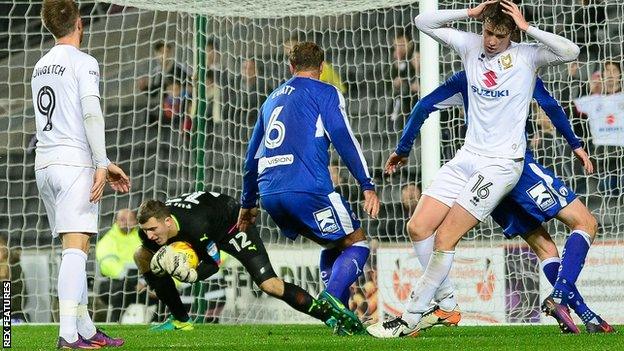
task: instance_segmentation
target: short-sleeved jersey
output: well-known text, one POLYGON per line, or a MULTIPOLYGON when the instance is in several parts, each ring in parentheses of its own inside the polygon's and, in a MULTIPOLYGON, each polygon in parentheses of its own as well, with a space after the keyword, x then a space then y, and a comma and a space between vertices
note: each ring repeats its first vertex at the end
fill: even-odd
POLYGON ((526 148, 525 127, 535 83, 537 66, 534 58, 539 48, 538 44, 512 43, 508 49, 492 57, 488 57, 484 52, 482 36, 464 32, 456 31, 457 37, 449 43, 460 55, 465 69, 468 82, 468 114, 472 118, 467 127, 464 148, 475 153, 490 157, 523 158, 526 148))
POLYGON ((314 79, 294 76, 271 93, 263 105, 250 142, 246 157, 242 205, 247 208, 255 206, 257 192, 264 195, 288 192, 302 192, 325 195, 335 191, 328 170, 330 157, 328 149, 331 142, 336 150, 363 190, 374 189, 362 151, 351 130, 346 114, 344 98, 337 88, 331 85, 314 79))
POLYGON ((624 93, 620 92, 615 94, 607 95, 591 95, 582 97, 574 100, 577 111, 586 115, 588 119, 592 140, 594 145, 624 146, 624 93))
POLYGON ((37 139, 35 169, 40 169, 52 164, 93 167, 92 153, 86 135, 83 118, 81 99, 87 96, 93 96, 100 97, 99 88, 100 75, 97 60, 91 56, 70 45, 56 45, 36 63, 32 75, 31 86, 36 122, 36 135, 37 139))
MULTIPOLYGON (((179 197, 168 199, 166 203, 179 229, 178 235, 168 240, 167 244, 178 241, 188 242, 198 255, 200 261, 215 260, 215 255, 218 255, 218 244, 231 232, 235 229, 239 208, 238 201, 229 196, 216 193, 199 191, 192 193, 184 194, 179 197)), ((139 234, 145 247, 153 251, 157 251, 160 246, 147 238, 144 232, 140 229, 139 234)))

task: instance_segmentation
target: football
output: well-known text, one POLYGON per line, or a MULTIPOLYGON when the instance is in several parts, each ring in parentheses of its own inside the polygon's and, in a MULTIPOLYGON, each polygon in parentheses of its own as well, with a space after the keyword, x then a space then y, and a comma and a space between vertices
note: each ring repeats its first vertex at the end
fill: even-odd
POLYGON ((199 260, 198 256, 192 247, 188 242, 177 241, 170 244, 169 246, 176 252, 184 253, 187 257, 187 259, 189 266, 194 269, 198 267, 199 260))

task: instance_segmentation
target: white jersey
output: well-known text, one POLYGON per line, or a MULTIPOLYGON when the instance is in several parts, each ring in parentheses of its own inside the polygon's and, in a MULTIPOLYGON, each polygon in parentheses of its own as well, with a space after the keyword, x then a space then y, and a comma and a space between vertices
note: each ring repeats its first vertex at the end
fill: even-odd
POLYGON ((468 84, 467 91, 468 95, 467 130, 464 147, 474 153, 491 157, 520 158, 524 157, 526 146, 525 128, 536 79, 536 68, 532 58, 538 46, 534 44, 512 43, 508 49, 492 57, 488 57, 484 52, 482 36, 469 33, 462 32, 451 44, 460 54, 465 69, 468 84))
POLYGON ((526 33, 545 44, 513 43, 504 51, 492 57, 488 57, 483 48, 483 36, 443 26, 448 21, 467 18, 467 10, 440 10, 420 15, 414 20, 418 28, 436 40, 454 49, 460 55, 467 77, 468 105, 467 122, 468 126, 464 148, 473 153, 484 156, 516 159, 524 157, 526 147, 525 128, 536 79, 536 70, 541 66, 569 61, 578 56, 578 46, 566 39, 553 34, 544 32, 530 26, 526 33))
POLYGON ((592 95, 579 98, 574 101, 577 110, 587 116, 589 124, 592 140, 594 145, 624 146, 624 93, 620 92, 612 95, 592 95))
POLYGON ((37 139, 36 150, 35 169, 41 169, 53 164, 89 167, 94 167, 91 150, 87 138, 84 125, 81 98, 88 96, 95 96, 100 97, 99 88, 99 67, 96 59, 71 45, 56 45, 36 63, 32 75, 31 88, 36 120, 36 135, 37 139))

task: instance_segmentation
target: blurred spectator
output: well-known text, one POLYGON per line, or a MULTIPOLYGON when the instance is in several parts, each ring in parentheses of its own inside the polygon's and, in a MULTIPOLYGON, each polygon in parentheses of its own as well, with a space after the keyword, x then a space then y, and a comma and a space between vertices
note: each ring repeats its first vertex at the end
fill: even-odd
POLYGON ((577 111, 588 120, 590 136, 589 140, 591 153, 597 161, 597 169, 601 178, 599 190, 614 195, 620 194, 624 186, 624 94, 621 90, 621 82, 622 76, 620 62, 608 61, 603 64, 602 75, 602 86, 601 93, 582 97, 574 100, 577 111))
POLYGON ((163 124, 167 124, 171 125, 173 129, 180 129, 186 132, 190 132, 192 127, 192 121, 187 110, 192 98, 190 92, 177 79, 170 79, 165 84, 165 88, 162 103, 162 110, 163 124))
POLYGON ((175 61, 175 49, 171 43, 164 44, 166 43, 163 41, 158 41, 153 45, 153 50, 155 58, 155 62, 153 67, 149 74, 149 77, 139 79, 137 84, 140 91, 148 91, 151 96, 159 96, 164 83, 171 80, 176 80, 182 84, 186 84, 187 82, 188 71, 187 67, 175 61))
MULTIPOLYGON (((20 263, 21 257, 21 249, 17 248, 10 249, 8 246, 8 241, 6 235, 0 235, 0 281, 11 281, 11 319, 13 323, 19 323, 28 321, 28 316, 23 310, 25 303, 27 292, 24 286, 24 277, 20 263)), ((0 303, 4 302, 3 297, 0 297, 0 303)))
MULTIPOLYGON (((217 123, 222 121, 221 110, 222 112, 221 97, 221 89, 215 80, 214 73, 213 71, 207 71, 206 75, 205 84, 206 84, 205 97, 207 105, 207 109, 208 119, 211 124, 217 123)), ((206 134, 213 129, 211 128, 206 130, 206 134)))
POLYGON ((415 51, 413 43, 407 33, 400 31, 393 40, 392 54, 393 52, 391 70, 393 103, 391 115, 391 120, 394 121, 401 118, 399 125, 403 126, 403 120, 409 113, 413 105, 418 99, 419 90, 418 79, 420 65, 419 64, 420 56, 419 52, 415 51))
POLYGON ((406 217, 405 218, 409 219, 415 210, 419 200, 421 196, 421 192, 418 186, 414 184, 408 184, 402 187, 401 194, 401 203, 405 212, 406 217))
POLYGON ((241 77, 242 81, 240 95, 241 93, 241 104, 240 106, 243 110, 244 115, 243 119, 249 126, 253 126, 255 123, 258 115, 259 109, 266 97, 265 85, 263 80, 259 77, 257 63, 254 58, 247 58, 243 63, 241 69, 241 77))
POLYGON ((110 279, 100 284, 98 294, 105 304, 110 304, 112 308, 111 322, 118 322, 123 308, 136 300, 136 292, 138 280, 138 273, 133 257, 136 250, 141 244, 138 232, 136 214, 129 209, 122 209, 117 213, 115 222, 108 232, 98 240, 95 251, 97 263, 101 274, 110 279))
MULTIPOLYGON (((343 82, 338 72, 333 67, 329 57, 325 57, 320 78, 321 81, 334 85, 344 94, 347 91, 346 86, 343 82)), ((292 34, 283 44, 284 64, 286 68, 285 71, 285 76, 288 80, 292 75, 289 68, 289 57, 291 49, 300 41, 315 41, 307 37, 305 33, 298 31, 292 34)), ((328 51, 324 54, 328 56, 328 51)))
POLYGON ((221 63, 221 56, 219 50, 218 43, 213 39, 209 39, 206 44, 205 51, 206 56, 205 57, 207 70, 211 71, 216 73, 222 70, 221 63))

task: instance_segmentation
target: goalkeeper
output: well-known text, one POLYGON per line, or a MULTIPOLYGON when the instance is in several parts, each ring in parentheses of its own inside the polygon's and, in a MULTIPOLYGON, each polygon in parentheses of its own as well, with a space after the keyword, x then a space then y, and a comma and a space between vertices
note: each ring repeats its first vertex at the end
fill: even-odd
POLYGON ((226 195, 199 191, 168 200, 164 203, 156 200, 148 200, 142 203, 138 211, 139 233, 142 243, 135 253, 135 261, 139 270, 158 297, 169 308, 171 316, 162 324, 152 330, 192 330, 193 326, 180 298, 172 277, 180 281, 190 283, 205 279, 218 271, 220 263, 219 251, 222 250, 233 256, 242 263, 260 289, 269 295, 279 298, 297 310, 325 322, 333 318, 344 323, 349 323, 351 316, 334 308, 326 301, 317 301, 307 292, 298 286, 284 281, 276 276, 270 262, 265 248, 255 228, 251 226, 247 232, 237 231, 236 224, 239 208, 238 202, 233 198, 226 195), (190 267, 184 254, 176 252, 167 245, 177 241, 188 242, 198 256, 200 262, 196 269, 190 267))

